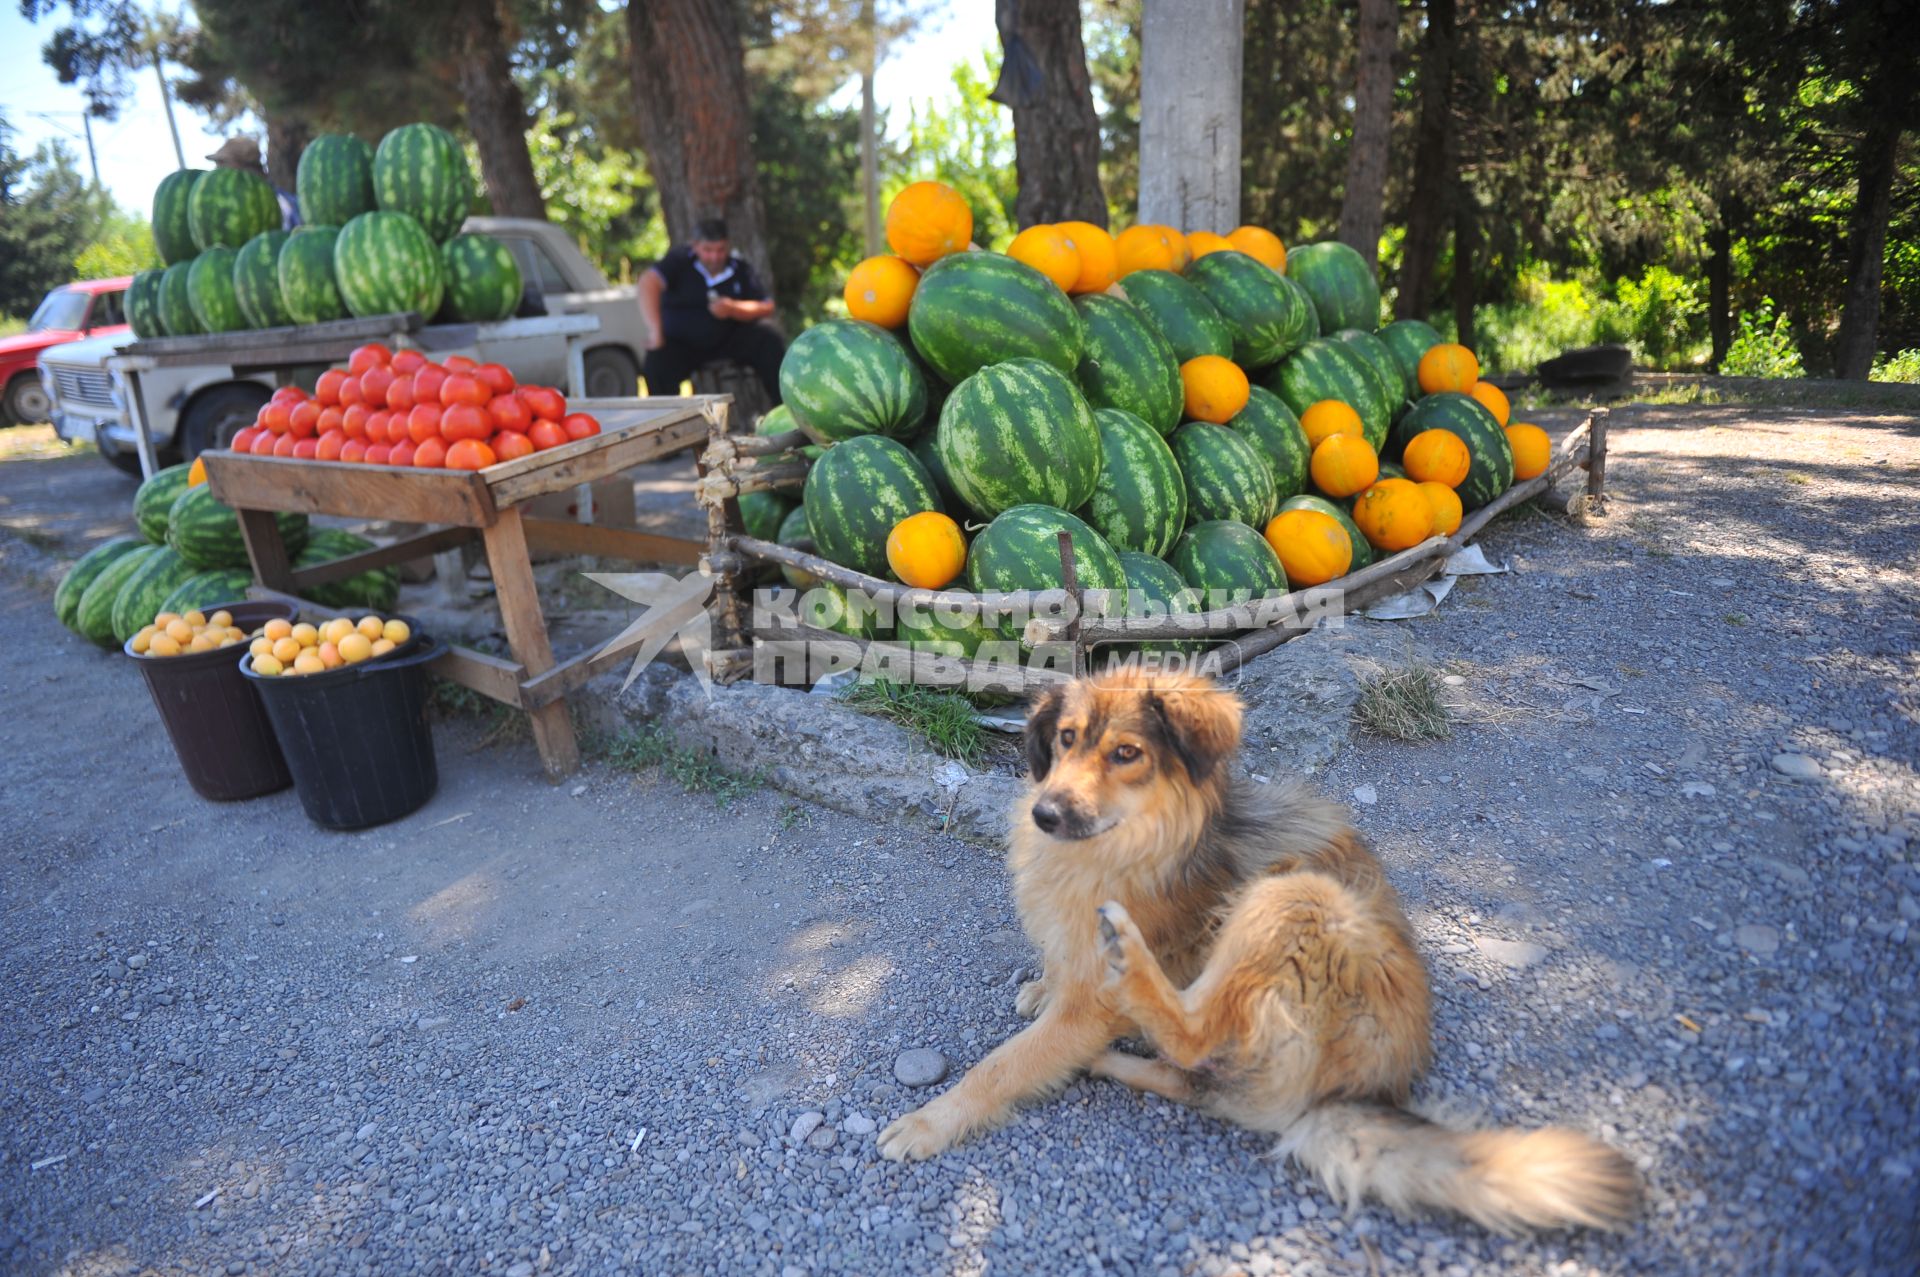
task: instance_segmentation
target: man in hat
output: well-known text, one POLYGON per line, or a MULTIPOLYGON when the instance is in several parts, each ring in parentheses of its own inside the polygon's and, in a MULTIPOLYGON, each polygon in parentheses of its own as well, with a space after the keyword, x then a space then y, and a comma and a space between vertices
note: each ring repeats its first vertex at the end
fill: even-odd
MULTIPOLYGON (((259 145, 253 138, 242 135, 229 138, 214 152, 205 157, 218 167, 251 171, 264 178, 268 176, 263 162, 259 145)), ((297 200, 292 194, 274 187, 283 216, 283 229, 291 230, 300 224, 297 200)))
POLYGON ((732 251, 726 223, 716 217, 697 223, 691 244, 674 247, 640 276, 638 290, 641 309, 649 330, 643 373, 650 395, 676 395, 682 382, 698 369, 720 361, 737 361, 754 369, 774 405, 781 401, 777 376, 786 345, 779 332, 766 322, 774 313, 774 304, 749 262, 732 251))

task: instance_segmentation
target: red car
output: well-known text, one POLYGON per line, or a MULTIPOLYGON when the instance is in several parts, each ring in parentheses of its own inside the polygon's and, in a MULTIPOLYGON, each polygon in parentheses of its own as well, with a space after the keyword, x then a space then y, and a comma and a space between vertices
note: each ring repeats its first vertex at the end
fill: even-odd
POLYGON ((85 338, 129 332, 124 313, 124 300, 131 277, 76 282, 50 291, 33 313, 26 332, 0 339, 0 425, 19 425, 48 421, 52 403, 39 378, 35 361, 48 348, 85 338))

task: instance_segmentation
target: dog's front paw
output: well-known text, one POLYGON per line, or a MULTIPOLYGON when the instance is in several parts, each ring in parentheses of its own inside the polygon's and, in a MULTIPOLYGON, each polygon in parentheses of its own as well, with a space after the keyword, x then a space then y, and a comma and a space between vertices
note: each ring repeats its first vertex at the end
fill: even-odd
POLYGON ((1098 924, 1107 968, 1106 981, 1110 984, 1116 983, 1127 974, 1133 954, 1142 942, 1136 925, 1123 905, 1109 900, 1098 909, 1098 924))
POLYGON ((1015 1005, 1016 1014, 1028 1019, 1034 1019, 1043 1007, 1047 992, 1044 978, 1023 982, 1017 991, 1015 1005))
POLYGON ((908 1161, 925 1160, 942 1152, 955 1142, 956 1132, 952 1131, 939 1110, 939 1102, 935 1101, 890 1123, 879 1135, 878 1146, 881 1155, 892 1161, 908 1161))

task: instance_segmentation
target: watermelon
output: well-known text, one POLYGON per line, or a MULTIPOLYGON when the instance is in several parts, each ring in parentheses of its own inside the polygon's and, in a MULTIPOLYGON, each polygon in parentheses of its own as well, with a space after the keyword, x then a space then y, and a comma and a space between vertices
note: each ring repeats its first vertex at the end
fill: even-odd
POLYGON ((290 237, 290 232, 274 229, 257 236, 238 252, 233 264, 233 289, 239 308, 249 327, 257 329, 287 326, 294 321, 283 303, 278 272, 278 256, 290 237))
POLYGON ((1040 503, 1066 510, 1081 507, 1092 496, 1100 469, 1100 434, 1092 410, 1069 375, 1037 359, 1020 358, 982 368, 957 386, 942 409, 935 439, 950 482, 969 507, 990 519, 1017 505, 1040 503))
POLYGON ((900 605, 895 612, 895 636, 915 651, 956 658, 972 658, 983 643, 999 641, 1002 635, 977 610, 956 605, 900 605))
POLYGON ((853 638, 872 639, 880 636, 879 612, 876 605, 864 597, 855 600, 844 587, 831 583, 822 582, 801 594, 796 611, 798 621, 802 624, 839 633, 853 638))
POLYGON ((1237 520, 1211 520, 1196 522, 1183 534, 1169 558, 1170 565, 1196 589, 1202 591, 1206 610, 1288 592, 1288 582, 1278 556, 1259 531, 1237 520))
MULTIPOLYGON (((217 500, 207 484, 184 488, 169 511, 167 543, 188 566, 200 571, 247 566, 249 562, 236 511, 217 500)), ((308 518, 303 514, 281 512, 274 516, 289 555, 298 555, 309 539, 308 518)))
POLYGON ((309 225, 339 226, 359 215, 377 208, 373 186, 373 152, 366 142, 352 135, 326 134, 313 139, 302 152, 296 175, 296 193, 302 221, 309 225))
MULTIPOLYGON (((368 569, 349 577, 310 588, 307 594, 316 602, 328 607, 387 613, 397 603, 399 580, 397 567, 387 566, 368 569)), ((322 528, 310 530, 306 543, 292 563, 295 568, 313 567, 374 549, 374 542, 340 529, 322 528)))
POLYGON ((910 305, 908 327, 913 345, 940 377, 955 386, 985 366, 1020 358, 1035 358, 1070 376, 1076 373, 1084 344, 1079 314, 1060 288, 1032 267, 994 252, 961 252, 939 259, 924 271, 910 305))
POLYGON ((912 514, 939 509, 939 499, 925 470, 904 445, 881 435, 864 435, 833 445, 808 471, 803 498, 818 554, 835 563, 883 579, 890 575, 885 551, 887 538, 896 524, 912 514))
POLYGON ((1169 342, 1180 365, 1206 353, 1230 358, 1234 350, 1234 331, 1222 315, 1196 286, 1168 271, 1146 270, 1131 272, 1114 290, 1141 310, 1169 342))
POLYGON ((1244 435, 1224 426, 1190 421, 1172 437, 1172 450, 1186 483, 1188 512, 1196 520, 1235 520, 1261 528, 1271 518, 1276 500, 1275 477, 1260 449, 1244 435))
POLYGON ((119 643, 124 643, 163 610, 162 604, 173 591, 199 571, 168 547, 156 547, 126 579, 113 604, 111 614, 112 638, 119 643))
MULTIPOLYGON (((1122 551, 1119 555, 1126 577, 1128 593, 1125 614, 1131 617, 1153 617, 1169 614, 1195 614, 1202 610, 1201 594, 1191 587, 1171 565, 1161 558, 1133 551, 1122 551)), ((1191 650, 1201 645, 1190 641, 1154 641, 1141 643, 1115 643, 1102 646, 1096 656, 1109 653, 1121 657, 1137 652, 1165 652, 1191 650)))
POLYGON ((1345 507, 1316 494, 1302 494, 1283 501, 1279 508, 1280 512, 1296 509, 1309 509, 1326 514, 1339 522, 1348 534, 1352 549, 1352 557, 1349 569, 1350 573, 1370 565, 1375 553, 1345 507))
POLYGON ((904 439, 922 426, 928 397, 922 376, 902 347, 877 325, 857 320, 831 320, 808 329, 791 344, 782 362, 779 377, 781 396, 797 425, 817 442, 829 444, 871 434, 904 439))
POLYGON ((153 556, 170 553, 164 546, 142 545, 113 559, 84 590, 74 613, 73 630, 87 639, 103 646, 112 646, 113 640, 112 614, 121 590, 132 576, 153 556))
POLYGON ((151 222, 154 241, 163 265, 170 266, 188 261, 199 251, 191 231, 188 212, 192 190, 199 179, 206 175, 206 170, 180 169, 166 176, 156 188, 153 200, 151 222))
POLYGON ((462 322, 496 322, 511 318, 521 302, 523 283, 520 269, 510 250, 496 238, 482 234, 457 234, 440 248, 447 284, 445 303, 453 318, 462 322))
POLYGON ((1394 426, 1385 451, 1397 461, 1408 441, 1425 429, 1443 428, 1461 437, 1472 458, 1467 476, 1455 489, 1465 511, 1478 509, 1504 493, 1513 481, 1513 456, 1511 446, 1493 414, 1471 396, 1454 392, 1442 392, 1421 397, 1394 426))
POLYGON ((1439 344, 1442 340, 1438 332, 1430 325, 1421 320, 1398 320, 1380 329, 1377 334, 1391 351, 1400 370, 1405 389, 1406 398, 1413 399, 1420 395, 1416 370, 1420 360, 1432 346, 1439 344))
POLYGON ((1357 250, 1337 240, 1291 248, 1287 254, 1285 274, 1304 290, 1315 306, 1321 333, 1331 333, 1343 328, 1375 329, 1380 319, 1380 290, 1372 267, 1357 250))
POLYGON ((1228 429, 1238 432, 1256 447, 1273 477, 1277 499, 1283 500, 1306 490, 1309 484, 1311 451, 1307 438, 1296 416, 1279 397, 1263 387, 1252 386, 1246 407, 1226 423, 1228 429))
POLYGON ((54 603, 56 615, 61 624, 77 632, 76 619, 81 601, 87 588, 115 561, 124 555, 149 543, 134 537, 119 537, 103 542, 76 561, 63 577, 55 593, 54 603))
POLYGON ((192 185, 188 201, 188 223, 193 243, 200 252, 219 246, 237 250, 259 233, 282 226, 283 216, 274 187, 260 174, 251 170, 220 168, 208 172, 192 185))
POLYGON ((192 264, 190 260, 170 266, 164 271, 159 289, 158 306, 161 325, 167 336, 185 336, 205 332, 192 309, 189 276, 192 264))
POLYGON ((334 278, 347 311, 357 317, 413 312, 428 320, 438 312, 445 290, 444 269, 436 243, 415 219, 403 213, 382 211, 363 214, 343 226, 334 243, 334 278))
POLYGON ((937 427, 923 431, 908 443, 910 450, 926 471, 933 482, 941 501, 941 508, 963 524, 967 521, 963 516, 973 513, 955 490, 944 460, 937 449, 937 427))
POLYGON ((1368 442, 1378 450, 1384 441, 1392 413, 1384 381, 1359 354, 1345 344, 1327 337, 1309 341, 1269 373, 1264 383, 1298 416, 1313 403, 1330 399, 1345 402, 1360 415, 1368 442))
MULTIPOLYGON (((782 435, 800 428, 787 404, 774 405, 755 425, 754 433, 763 436, 782 435)), ((794 450, 809 460, 816 460, 826 449, 818 444, 808 444, 794 450)))
POLYGON ((1118 409, 1133 414, 1163 435, 1170 433, 1179 425, 1185 399, 1177 357, 1158 327, 1129 302, 1102 294, 1089 294, 1075 300, 1086 338, 1078 373, 1078 381, 1091 407, 1118 409))
POLYGON ((159 297, 165 272, 163 268, 139 272, 131 281, 127 292, 125 308, 128 321, 136 337, 145 339, 165 336, 165 330, 160 318, 159 297))
POLYGON ((1374 370, 1386 391, 1391 413, 1397 413, 1409 398, 1418 396, 1417 381, 1413 391, 1409 392, 1399 364, 1393 352, 1382 339, 1373 333, 1356 329, 1342 329, 1333 334, 1333 339, 1344 343, 1374 370))
POLYGON ((157 470, 154 475, 142 482, 134 497, 133 516, 144 538, 154 544, 166 544, 169 514, 175 499, 186 489, 191 464, 183 463, 157 470))
POLYGON ((238 255, 236 249, 218 245, 204 250, 188 268, 187 283, 189 303, 200 328, 209 333, 236 331, 247 327, 247 321, 239 306, 234 284, 234 264, 238 255))
POLYGON ((779 493, 765 490, 739 494, 738 501, 743 527, 747 535, 757 539, 771 541, 776 540, 779 529, 792 507, 792 502, 779 493))
POLYGON ((309 324, 344 318, 347 313, 335 280, 333 257, 339 228, 331 226, 306 226, 294 230, 278 254, 277 272, 282 302, 294 324, 309 324))
POLYGON ((1314 303, 1298 285, 1253 258, 1239 252, 1219 251, 1195 259, 1184 276, 1201 292, 1227 322, 1233 334, 1233 360, 1246 369, 1263 368, 1279 361, 1310 339, 1309 327, 1314 303))
MULTIPOLYGON (((779 545, 814 553, 814 544, 804 504, 793 506, 780 525, 775 539, 779 545)), ((796 588, 805 589, 819 583, 818 578, 797 568, 783 565, 781 571, 788 583, 796 588)))
POLYGON ((1091 498, 1078 513, 1118 551, 1136 551, 1151 555, 1164 555, 1185 525, 1188 500, 1184 478, 1171 448, 1156 430, 1133 414, 1109 407, 1093 410, 1099 433, 1102 463, 1091 498))
POLYGON ((235 569, 200 571, 189 577, 162 600, 157 612, 183 613, 196 610, 207 611, 215 606, 244 602, 252 582, 251 572, 235 569))
MULTIPOLYGON (((1065 588, 1057 533, 1066 530, 1073 546, 1077 584, 1081 590, 1124 591, 1128 582, 1116 551, 1095 531, 1076 516, 1050 506, 1029 503, 1006 510, 975 536, 969 551, 968 580, 976 592, 1043 590, 1065 588)), ((1027 618, 1016 609, 995 619, 1001 634, 1008 638, 1020 638, 1027 618)), ((1089 613, 1103 612, 1124 604, 1124 596, 1109 598, 1098 596, 1088 600, 1089 613)))
POLYGON ((471 173, 461 146, 451 133, 431 124, 417 123, 399 127, 383 137, 374 156, 372 172, 373 188, 379 210, 407 215, 416 220, 436 243, 447 241, 460 227, 469 212, 473 196, 471 173))

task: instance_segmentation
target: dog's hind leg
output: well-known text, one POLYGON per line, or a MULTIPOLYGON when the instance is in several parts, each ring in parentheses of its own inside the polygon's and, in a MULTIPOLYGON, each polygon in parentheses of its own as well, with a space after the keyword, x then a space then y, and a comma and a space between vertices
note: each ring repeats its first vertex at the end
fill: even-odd
POLYGON ((1089 1074, 1118 1081, 1135 1090, 1152 1093, 1178 1103, 1187 1104, 1194 1100, 1194 1091, 1187 1074, 1161 1060, 1152 1060, 1116 1051, 1109 1051, 1089 1066, 1089 1074))
POLYGON ((1201 982, 1186 994, 1176 990, 1124 906, 1110 901, 1099 909, 1099 925, 1107 960, 1106 984, 1116 1011, 1134 1021, 1162 1054, 1180 1068, 1191 1069, 1203 1061, 1223 1042, 1223 1035, 1207 1016, 1194 1014, 1197 1004, 1192 995, 1201 982))

